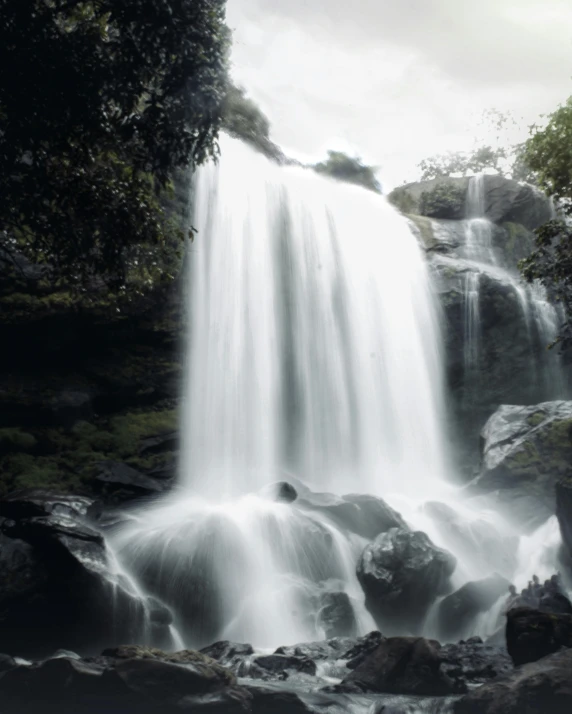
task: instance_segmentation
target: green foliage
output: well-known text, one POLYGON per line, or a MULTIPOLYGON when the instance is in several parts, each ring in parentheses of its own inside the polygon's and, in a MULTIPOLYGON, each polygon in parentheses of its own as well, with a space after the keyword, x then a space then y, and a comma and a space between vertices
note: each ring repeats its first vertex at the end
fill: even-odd
POLYGON ((572 215, 572 96, 565 103, 551 115, 545 128, 533 134, 530 139, 526 142, 524 150, 524 159, 531 169, 536 172, 539 187, 556 200, 560 209, 569 215, 572 215))
POLYGON ((175 171, 214 156, 226 83, 227 28, 224 24, 224 0, 19 0, 0 0, 0 250, 0 260, 16 270, 22 256, 45 266, 48 278, 86 286, 96 278, 119 286, 142 259, 156 265, 162 248, 170 248, 182 233, 168 221, 162 206, 175 171))
POLYGON ((537 280, 547 288, 552 298, 563 305, 566 313, 566 319, 560 330, 557 341, 565 351, 572 347, 572 226, 563 221, 554 220, 543 225, 535 231, 535 250, 526 258, 519 262, 519 266, 524 277, 529 283, 537 280))
POLYGON ((270 124, 268 119, 253 100, 246 96, 246 89, 229 84, 223 107, 223 127, 233 136, 253 142, 258 142, 269 139, 270 124))
POLYGON ((312 168, 319 173, 327 175, 339 180, 360 185, 377 193, 381 193, 381 187, 375 176, 375 167, 368 166, 362 163, 361 159, 357 157, 351 157, 344 153, 330 150, 326 161, 316 164, 312 168))
POLYGON ((421 180, 428 180, 441 177, 475 175, 483 172, 496 173, 508 178, 531 183, 535 183, 535 174, 527 163, 524 153, 525 144, 507 141, 506 136, 502 145, 497 143, 502 140, 501 135, 509 126, 516 127, 517 123, 510 113, 503 113, 493 109, 483 113, 482 123, 488 126, 487 137, 496 132, 496 142, 481 144, 476 143, 473 150, 465 152, 450 152, 443 154, 434 155, 420 162, 421 180))
POLYGON ((35 437, 19 428, 0 428, 0 452, 4 451, 25 452, 33 450, 37 443, 35 437))
POLYGON ((30 429, 30 434, 18 428, 0 428, 0 495, 19 488, 37 487, 52 488, 65 491, 90 492, 90 480, 99 462, 106 460, 125 462, 135 468, 144 470, 162 466, 173 454, 166 453, 139 454, 139 446, 142 439, 176 430, 178 423, 178 412, 173 409, 137 410, 96 422, 77 422, 71 430, 60 428, 44 428, 30 429))
POLYGON ((433 190, 422 192, 420 200, 420 215, 436 218, 456 218, 463 214, 465 202, 465 192, 464 188, 453 184, 445 183, 437 185, 433 190))
POLYGON ((564 306, 567 318, 561 329, 557 342, 566 350, 572 348, 572 227, 570 220, 572 213, 572 96, 549 117, 546 125, 543 129, 535 131, 525 145, 523 154, 525 162, 536 174, 539 187, 556 200, 560 212, 564 220, 552 220, 536 230, 535 251, 520 263, 521 270, 526 280, 530 282, 538 280, 548 289, 553 298, 564 306))

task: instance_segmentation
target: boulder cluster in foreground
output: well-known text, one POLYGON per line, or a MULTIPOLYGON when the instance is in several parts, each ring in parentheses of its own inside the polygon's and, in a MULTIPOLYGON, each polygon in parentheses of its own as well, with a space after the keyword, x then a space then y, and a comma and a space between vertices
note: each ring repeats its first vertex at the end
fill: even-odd
POLYGON ((344 706, 351 702, 352 712, 408 712, 414 697, 422 697, 431 703, 431 712, 458 714, 568 714, 572 709, 572 615, 552 614, 521 607, 509 611, 506 631, 507 647, 484 643, 478 638, 444 646, 421 637, 384 637, 379 631, 358 639, 342 638, 278 648, 274 654, 259 654, 250 645, 219 641, 199 652, 191 650, 169 653, 149 647, 129 645, 105 649, 100 656, 82 658, 70 651, 58 651, 52 657, 32 662, 0 654, 0 710, 8 714, 34 714, 38 712, 136 714, 189 711, 198 714, 312 714, 345 711, 344 706))

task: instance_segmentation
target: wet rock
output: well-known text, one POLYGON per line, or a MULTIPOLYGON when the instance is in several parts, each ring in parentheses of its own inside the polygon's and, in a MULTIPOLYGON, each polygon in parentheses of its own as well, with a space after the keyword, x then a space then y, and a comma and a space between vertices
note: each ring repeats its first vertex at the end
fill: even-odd
POLYGON ((275 654, 308 658, 315 661, 326 660, 336 660, 345 658, 345 654, 356 641, 349 638, 341 637, 321 641, 306 643, 302 643, 290 646, 282 646, 276 649, 275 654))
POLYGON ((386 639, 372 652, 344 679, 344 683, 349 682, 361 684, 368 691, 388 693, 418 695, 444 695, 454 692, 453 684, 441 669, 441 662, 438 643, 421 638, 397 637, 386 639))
POLYGON ((364 549, 357 566, 357 576, 366 595, 366 606, 382 629, 396 630, 405 626, 415 629, 420 625, 429 606, 439 594, 444 594, 450 586, 449 578, 457 564, 455 558, 446 551, 436 547, 424 533, 393 528, 379 536, 364 549))
POLYGON ((102 512, 102 504, 90 498, 69 494, 64 494, 42 489, 30 489, 10 494, 0 502, 0 516, 14 520, 52 515, 59 515, 90 520, 97 520, 102 512))
POLYGON ((280 675, 288 671, 293 671, 315 676, 317 670, 314 662, 310 658, 275 654, 270 655, 258 656, 252 661, 256 668, 260 668, 265 672, 274 675, 280 675))
POLYGON ((489 610, 501 596, 508 592, 510 582, 500 575, 496 573, 478 581, 468 582, 455 592, 444 598, 439 605, 438 614, 439 630, 441 637, 449 641, 462 637, 476 615, 489 610))
POLYGON ((287 482, 275 482, 277 483, 270 484, 261 489, 260 494, 263 498, 267 498, 276 502, 291 503, 297 500, 298 496, 298 493, 295 487, 291 484, 287 482))
POLYGON ((568 714, 572 709, 572 650, 563 650, 532 663, 526 664, 473 691, 454 704, 454 714, 568 714))
POLYGON ((187 695, 200 694, 218 691, 235 683, 232 673, 220 667, 200 660, 177 662, 155 658, 135 658, 133 659, 122 659, 115 664, 113 671, 118 678, 126 685, 128 689, 144 697, 149 697, 158 702, 175 703, 187 695))
POLYGON ((0 558, 4 566, 0 572, 0 621, 2 625, 4 646, 9 653, 24 656, 46 656, 57 646, 84 652, 116 637, 133 638, 144 618, 143 604, 130 590, 128 585, 110 573, 105 544, 101 534, 81 519, 50 513, 50 515, 14 520, 5 519, 1 525, 0 558))
POLYGON ((220 664, 228 668, 238 676, 242 676, 248 673, 250 660, 254 653, 253 647, 249 644, 234 643, 229 641, 219 641, 200 650, 201 653, 215 660, 220 664))
MULTIPOLYGON (((549 220, 553 214, 549 199, 542 193, 531 186, 497 175, 485 175, 483 179, 484 203, 484 216, 494 223, 513 222, 521 225, 531 231, 549 220)), ((408 184, 397 188, 389 194, 389 200, 406 214, 428 215, 438 218, 457 220, 465 218, 465 199, 470 179, 466 177, 439 177, 435 179, 408 184), (425 197, 434 195, 436 190, 442 191, 447 190, 448 201, 427 201, 425 197)))
POLYGON ((307 490, 303 492, 299 491, 298 505, 303 508, 324 514, 342 529, 359 535, 368 539, 372 539, 394 527, 401 528, 407 528, 405 522, 401 516, 381 499, 370 495, 351 494, 340 497, 332 494, 322 493, 313 493, 307 490))
POLYGON ((504 646, 504 631, 501 646, 482 642, 480 638, 470 638, 469 640, 443 646, 439 651, 442 664, 441 669, 454 683, 455 692, 464 693, 473 688, 489 681, 514 669, 513 663, 504 646))
POLYGON ((68 712, 73 711, 73 705, 80 711, 86 711, 88 701, 94 702, 108 694, 117 694, 116 688, 112 685, 108 688, 104 675, 104 666, 68 658, 56 658, 28 666, 19 665, 2 675, 0 694, 0 702, 4 711, 16 714, 34 714, 38 712, 55 711, 68 712))
POLYGON ((318 621, 323 628, 326 638, 330 639, 336 637, 355 637, 357 633, 357 624, 354 611, 349 596, 344 592, 329 592, 322 595, 320 603, 321 605, 318 617, 318 621))
POLYGON ((470 486, 472 492, 486 492, 499 491, 504 494, 507 503, 519 501, 523 504, 519 509, 520 525, 530 529, 539 525, 556 512, 555 487, 557 480, 572 476, 572 401, 554 401, 526 407, 520 406, 502 405, 487 422, 482 432, 483 446, 483 467, 480 475, 470 486))
POLYGON ((348 660, 346 666, 350 669, 355 669, 365 658, 369 654, 379 646, 384 639, 383 635, 378 631, 373 631, 358 639, 355 644, 344 652, 340 659, 348 660))
POLYGON ((507 649, 515 665, 520 665, 536 661, 557 651, 562 647, 572 648, 572 615, 540 612, 531 608, 519 607, 510 610, 507 615, 506 634, 507 649))

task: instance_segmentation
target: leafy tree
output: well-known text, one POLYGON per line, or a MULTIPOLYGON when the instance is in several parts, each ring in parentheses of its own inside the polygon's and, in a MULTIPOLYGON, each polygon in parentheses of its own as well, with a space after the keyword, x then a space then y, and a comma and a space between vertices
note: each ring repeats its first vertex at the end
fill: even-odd
POLYGON ((342 152, 330 150, 326 161, 314 165, 312 168, 319 173, 327 175, 340 180, 360 185, 377 193, 381 193, 381 185, 377 180, 375 174, 375 167, 367 166, 357 157, 351 157, 342 152))
POLYGON ((569 350, 572 346, 572 144, 572 97, 549 117, 545 127, 535 131, 525 144, 523 154, 525 162, 536 174, 539 187, 555 199, 561 218, 544 224, 536 232, 536 250, 520 263, 524 278, 530 282, 538 280, 547 287, 555 299, 563 304, 567 317, 566 321, 561 330, 558 341, 564 349, 569 350))
POLYGON ((480 145, 477 142, 473 150, 465 152, 450 152, 443 154, 434 155, 420 162, 421 180, 428 180, 441 177, 473 175, 484 172, 492 172, 520 181, 534 182, 536 178, 524 158, 524 143, 512 143, 507 140, 506 133, 509 128, 514 128, 519 125, 510 113, 503 113, 494 109, 484 111, 480 124, 487 126, 487 135, 497 132, 493 142, 480 145), (502 136, 505 132, 504 141, 502 136))
POLYGON ((226 88, 226 59, 229 34, 224 22, 225 0, 0 0, 0 243, 0 260, 16 266, 19 255, 46 266, 46 274, 53 280, 84 285, 94 278, 102 278, 111 284, 121 285, 144 245, 152 252, 181 235, 168 221, 162 203, 176 170, 199 163, 216 154, 216 140, 221 121, 221 106, 226 88))

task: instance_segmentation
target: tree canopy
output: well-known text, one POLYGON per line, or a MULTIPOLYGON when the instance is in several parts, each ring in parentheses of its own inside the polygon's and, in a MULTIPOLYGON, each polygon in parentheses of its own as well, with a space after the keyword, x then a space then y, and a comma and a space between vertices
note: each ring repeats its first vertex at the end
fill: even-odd
POLYGON ((6 265, 22 254, 35 262, 45 264, 52 279, 83 284, 94 276, 115 283, 123 281, 129 269, 130 250, 138 246, 159 247, 178 233, 167 220, 161 201, 177 169, 199 163, 216 154, 222 102, 226 91, 226 62, 229 34, 224 22, 225 0, 91 0, 0 0, 0 241, 0 258, 6 265))
POLYGON ((368 166, 363 163, 359 157, 351 157, 342 152, 330 150, 326 161, 315 164, 312 168, 319 173, 321 173, 343 181, 360 185, 370 190, 381 193, 381 186, 375 175, 375 167, 368 166))

